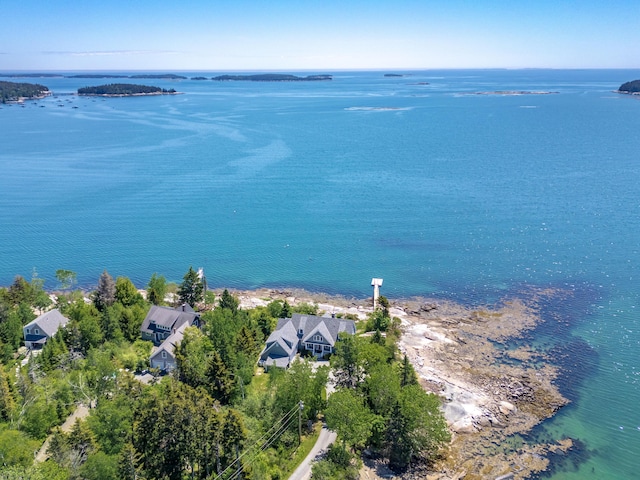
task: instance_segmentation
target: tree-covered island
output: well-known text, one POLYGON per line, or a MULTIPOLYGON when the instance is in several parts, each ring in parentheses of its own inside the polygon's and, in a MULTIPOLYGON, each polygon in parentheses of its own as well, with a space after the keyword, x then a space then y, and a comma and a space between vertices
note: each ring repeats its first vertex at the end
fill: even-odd
POLYGON ((45 97, 51 93, 47 87, 39 84, 24 83, 20 83, 4 81, 0 81, 0 103, 18 102, 27 99, 36 99, 45 97))
POLYGON ((256 81, 267 82, 300 81, 323 81, 332 80, 332 75, 311 75, 304 77, 300 77, 295 75, 285 74, 256 74, 252 75, 224 75, 213 77, 212 80, 217 81, 256 81))
POLYGON ((640 79, 638 80, 630 81, 622 84, 619 88, 618 91, 620 93, 633 94, 637 95, 640 94, 640 79))
POLYGON ((116 83, 110 84, 79 88, 77 94, 83 96, 134 96, 153 95, 176 94, 175 89, 163 89, 159 87, 124 83, 116 83))

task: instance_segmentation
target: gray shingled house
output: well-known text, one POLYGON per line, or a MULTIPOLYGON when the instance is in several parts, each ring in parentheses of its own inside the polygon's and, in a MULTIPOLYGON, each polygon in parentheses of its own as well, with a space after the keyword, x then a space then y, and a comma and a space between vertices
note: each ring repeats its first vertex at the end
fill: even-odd
POLYGON ((345 319, 299 314, 295 314, 290 318, 279 319, 276 329, 270 335, 263 350, 260 355, 259 365, 266 367, 275 366, 284 368, 288 367, 295 356, 300 351, 308 351, 318 358, 322 358, 334 352, 334 348, 337 341, 339 333, 355 334, 356 330, 354 321, 345 319))
POLYGON ((58 309, 53 309, 38 317, 24 326, 23 331, 25 346, 30 349, 40 349, 46 342, 50 338, 56 333, 61 326, 65 326, 69 320, 61 314, 58 309))
POLYGON ((170 371, 176 367, 175 350, 176 345, 182 340, 185 329, 190 326, 200 326, 200 314, 196 312, 186 303, 174 309, 169 307, 152 306, 144 320, 141 327, 142 340, 152 341, 157 348, 154 349, 150 358, 150 364, 152 368, 158 368, 165 371, 170 371))
POLYGON ((190 326, 188 323, 183 323, 178 329, 162 342, 158 348, 154 350, 150 358, 150 364, 151 368, 156 368, 168 372, 176 368, 177 364, 175 354, 175 349, 178 343, 182 341, 184 335, 184 331, 190 326))
POLYGON ((200 320, 200 314, 196 312, 187 304, 184 304, 174 309, 174 308, 159 306, 152 306, 145 318, 141 326, 142 339, 153 342, 155 346, 159 346, 169 337, 185 324, 199 326, 200 320))

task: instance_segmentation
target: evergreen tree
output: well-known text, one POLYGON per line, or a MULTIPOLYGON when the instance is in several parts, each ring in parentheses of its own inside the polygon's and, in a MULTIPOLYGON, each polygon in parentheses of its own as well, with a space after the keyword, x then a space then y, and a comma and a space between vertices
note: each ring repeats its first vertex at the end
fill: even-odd
POLYGON ((105 340, 112 340, 118 342, 125 338, 121 329, 119 319, 122 308, 117 308, 115 303, 114 305, 105 308, 102 312, 101 321, 102 319, 102 330, 105 340))
POLYGON ((219 401, 223 404, 229 404, 235 388, 235 382, 231 373, 222 361, 218 352, 214 350, 209 357, 206 373, 207 383, 206 387, 213 398, 219 401))
POLYGON ((292 316, 292 311, 291 307, 286 300, 285 300, 283 304, 282 305, 282 309, 280 313, 281 318, 291 318, 292 316))
POLYGON ((385 340, 381 333, 382 332, 378 329, 377 328, 371 338, 371 343, 372 343, 384 346, 385 344, 385 340))
POLYGON ((93 298, 94 304, 98 310, 102 311, 107 307, 112 305, 116 299, 116 288, 114 280, 108 272, 104 270, 99 279, 97 289, 94 293, 93 298))
MULTIPOLYGON (((224 461, 223 467, 224 469, 239 458, 241 449, 242 449, 247 435, 241 418, 238 412, 230 408, 225 414, 222 427, 222 443, 224 455, 223 456, 224 461)), ((242 464, 238 462, 233 469, 235 472, 242 468, 242 464)))
POLYGON ((127 442, 122 449, 118 458, 118 478, 122 480, 141 480, 140 462, 140 454, 136 451, 131 442, 127 442))
POLYGON ((225 309, 225 308, 230 310, 234 315, 237 311, 239 306, 239 299, 231 294, 226 288, 222 294, 219 300, 219 308, 225 309))
POLYGON ((405 353, 403 360, 401 371, 401 387, 405 387, 405 386, 417 384, 418 382, 416 373, 408 359, 407 355, 405 353))
POLYGON ((86 461, 87 457, 97 449, 96 441, 92 431, 89 428, 85 421, 77 419, 68 437, 68 443, 71 450, 71 464, 72 470, 76 469, 86 461))
POLYGON ((360 357, 358 340, 355 336, 346 334, 339 334, 339 340, 335 346, 335 353, 331 358, 331 364, 335 370, 336 382, 338 386, 342 387, 355 389, 362 379, 364 373, 362 365, 362 360, 360 357))
POLYGON ((183 281, 178 288, 179 299, 180 303, 185 303, 193 307, 203 299, 203 284, 196 271, 190 266, 188 272, 183 276, 183 281))
POLYGON ((260 310, 257 319, 257 324, 263 336, 263 340, 269 337, 269 336, 273 330, 272 320, 268 313, 264 310, 260 310))

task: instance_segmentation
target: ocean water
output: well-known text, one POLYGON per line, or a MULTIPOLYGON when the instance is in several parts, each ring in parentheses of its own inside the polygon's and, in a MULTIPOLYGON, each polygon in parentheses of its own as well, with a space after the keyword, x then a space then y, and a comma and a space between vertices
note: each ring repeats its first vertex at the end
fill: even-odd
POLYGON ((370 278, 384 277, 382 293, 392 298, 420 295, 447 298, 470 304, 490 304, 540 287, 567 291, 542 308, 547 321, 531 338, 560 358, 567 372, 559 381, 573 403, 533 432, 538 438, 574 438, 578 446, 572 454, 553 459, 552 479, 636 479, 640 459, 640 284, 640 99, 612 93, 623 82, 640 78, 640 70, 454 70, 403 72, 407 77, 385 77, 383 72, 329 72, 335 79, 327 82, 276 83, 144 80, 138 82, 177 89, 182 95, 138 98, 88 98, 71 95, 78 87, 110 82, 98 79, 29 79, 47 85, 56 96, 19 106, 0 105, 0 284, 9 285, 17 273, 30 279, 34 268, 50 290, 56 288, 55 271, 61 268, 77 271, 80 286, 92 287, 105 268, 114 276, 125 275, 142 288, 155 271, 179 282, 189 266, 204 267, 210 286, 231 288, 294 287, 358 297, 370 295, 370 278), (475 95, 476 91, 552 91, 549 95, 475 95))

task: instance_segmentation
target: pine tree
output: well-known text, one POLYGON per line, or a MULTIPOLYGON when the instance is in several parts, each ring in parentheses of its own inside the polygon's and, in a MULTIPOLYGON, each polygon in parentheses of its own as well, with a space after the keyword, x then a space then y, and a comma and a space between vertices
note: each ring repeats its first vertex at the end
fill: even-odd
POLYGON ((213 398, 224 404, 229 404, 235 388, 235 383, 230 372, 223 362, 218 352, 214 350, 209 358, 206 373, 208 384, 207 389, 213 398))
POLYGON ((97 443, 93 434, 84 420, 77 419, 68 437, 69 445, 72 451, 72 467, 78 467, 84 463, 89 455, 95 451, 97 443))
POLYGON ((237 312, 239 305, 239 300, 234 296, 226 289, 225 289, 222 294, 219 300, 219 307, 223 309, 225 308, 231 310, 234 314, 237 312))
POLYGON ((401 388, 409 385, 413 385, 418 383, 416 373, 408 359, 407 355, 405 353, 403 360, 402 368, 401 373, 401 388))
POLYGON ((188 272, 183 276, 183 281, 178 288, 179 302, 189 304, 192 308, 203 299, 203 284, 196 271, 190 266, 188 272))
MULTIPOLYGON (((247 435, 241 418, 238 412, 230 408, 225 414, 222 427, 222 437, 223 457, 225 461, 224 468, 239 458, 241 448, 242 450, 247 435)), ((234 467, 235 472, 243 466, 241 464, 236 464, 234 467)))
POLYGON ((281 318, 290 318, 292 315, 292 311, 291 307, 286 300, 285 300, 282 306, 281 314, 281 318))

